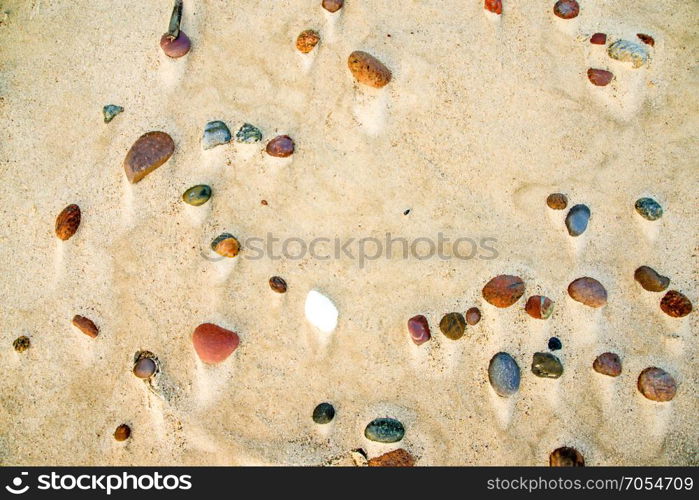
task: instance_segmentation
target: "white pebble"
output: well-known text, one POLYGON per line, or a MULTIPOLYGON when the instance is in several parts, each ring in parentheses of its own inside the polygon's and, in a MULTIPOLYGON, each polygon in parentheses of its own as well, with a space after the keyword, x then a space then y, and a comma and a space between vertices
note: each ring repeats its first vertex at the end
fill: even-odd
POLYGON ((329 298, 315 290, 311 290, 307 296, 305 304, 305 315, 308 321, 314 326, 325 333, 330 333, 337 327, 338 312, 337 308, 329 298))

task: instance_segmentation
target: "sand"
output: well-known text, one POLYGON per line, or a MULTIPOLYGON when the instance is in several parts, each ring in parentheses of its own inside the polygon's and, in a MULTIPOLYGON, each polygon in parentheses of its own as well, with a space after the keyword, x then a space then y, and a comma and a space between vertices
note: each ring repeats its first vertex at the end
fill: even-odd
POLYGON ((566 22, 553 17, 551 2, 506 1, 501 19, 484 12, 481 2, 348 0, 338 16, 324 13, 318 0, 186 1, 183 26, 194 46, 184 59, 168 60, 158 47, 172 8, 171 1, 3 0, 0 6, 0 169, 1 175, 0 306, 0 465, 65 465, 352 464, 350 450, 362 447, 370 457, 402 446, 417 457, 419 465, 546 465, 550 451, 564 445, 577 447, 590 465, 699 465, 697 314, 675 320, 657 306, 662 295, 644 291, 632 278, 636 267, 649 264, 697 304, 697 140, 697 4, 693 2, 581 0, 581 16, 566 22), (377 236, 497 238, 495 259, 377 259, 360 268, 355 258, 209 261, 208 243, 221 232, 251 236, 357 238, 377 236), (261 127, 266 140, 283 133, 293 137, 297 150, 288 162, 264 155, 264 143, 246 149, 233 143, 203 152, 199 142, 205 123, 223 119, 234 133, 245 121, 261 127), (167 131, 177 143, 174 157, 135 186, 127 183, 121 163, 132 142, 149 130, 167 131), (190 344, 195 326, 210 321, 239 332, 242 346, 220 366, 202 365, 190 344), (590 45, 586 37, 597 31, 632 40, 639 31, 655 37, 650 64, 639 69, 608 58, 603 47, 590 45), (352 50, 370 51, 393 71, 393 81, 380 91, 356 85, 345 64, 352 50), (488 361, 498 351, 510 352, 522 368, 522 388, 508 400, 496 396, 487 380, 488 361), (511 308, 497 309, 484 302, 480 290, 491 277, 504 273, 522 276, 527 295, 511 308), (647 366, 661 366, 675 377, 679 391, 671 403, 649 402, 636 389, 636 377, 647 366), (589 229, 577 239, 566 234, 563 211, 551 211, 544 201, 551 192, 562 192, 593 211, 589 229), (304 301, 312 288, 326 294, 339 309, 337 330, 323 337, 304 318, 304 301), (564 374, 559 380, 537 379, 529 369, 533 352, 544 351, 551 335, 561 337, 564 374), (580 276, 592 276, 605 284, 610 300, 602 309, 591 309, 568 298, 566 285, 580 276), (476 305, 484 318, 457 342, 438 332, 441 315, 476 305), (362 434, 367 422, 386 415, 403 421, 406 437, 398 444, 371 444, 362 434), (74 238, 61 243, 53 233, 56 215, 69 203, 81 205, 83 221, 74 238), (142 349, 157 354, 161 370, 151 386, 131 374, 134 354, 142 349), (616 380, 593 372, 591 362, 604 350, 619 353, 625 368, 616 380), (530 318, 522 308, 531 293, 554 299, 555 311, 547 322, 530 318), (423 313, 432 325, 433 340, 419 348, 410 342, 406 321, 423 313), (666 209, 663 218, 651 224, 633 212, 636 198, 654 196, 666 209), (213 187, 212 201, 195 209, 180 202, 185 189, 203 182, 213 187), (296 34, 311 27, 321 34, 321 44, 307 57, 295 52, 296 34), (333 423, 321 427, 310 419, 314 406, 331 401, 337 412, 333 423), (585 77, 588 67, 608 69, 617 76, 609 87, 593 87, 585 77), (101 329, 93 340, 70 325, 75 313, 90 317, 101 329), (126 110, 106 125, 100 112, 105 104, 122 105, 126 110), (276 295, 267 284, 273 274, 286 278, 289 292, 276 295), (131 439, 117 443, 111 435, 122 422, 132 427, 131 439), (22 334, 31 338, 31 349, 16 354, 11 342, 22 334))

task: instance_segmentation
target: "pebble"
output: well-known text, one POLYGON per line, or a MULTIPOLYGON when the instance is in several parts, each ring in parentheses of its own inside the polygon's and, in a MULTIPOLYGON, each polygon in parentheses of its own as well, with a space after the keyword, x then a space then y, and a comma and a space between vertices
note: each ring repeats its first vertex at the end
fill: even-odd
POLYGON ((320 41, 320 37, 317 31, 310 29, 305 30, 298 35, 296 42, 296 48, 302 53, 306 54, 312 51, 320 41))
POLYGON ((611 82, 614 77, 613 73, 609 71, 601 69, 589 68, 587 71, 587 75, 590 82, 596 86, 606 86, 611 82))
POLYGON ((548 206, 552 209, 557 210, 561 210, 567 207, 568 200, 566 195, 561 193, 551 193, 547 198, 546 202, 548 206))
POLYGON ((452 312, 444 315, 439 324, 439 328, 446 337, 452 340, 459 340, 464 334, 466 326, 466 323, 463 315, 457 312, 452 312))
POLYGON ((266 147, 266 151, 270 156, 282 158, 289 157, 294 153, 295 145, 292 139, 287 135, 280 135, 269 141, 266 147))
POLYGON ((648 60, 649 56, 647 47, 643 44, 638 43, 626 40, 620 39, 611 44, 608 48, 607 51, 608 56, 616 60, 623 62, 630 62, 633 68, 637 69, 646 64, 648 60))
POLYGON ((21 336, 13 341, 13 346, 16 352, 20 353, 25 351, 30 348, 31 343, 29 338, 25 336, 21 336))
POLYGON ((519 389, 521 378, 521 372, 519 366, 510 354, 503 352, 499 352, 491 358, 488 370, 488 375, 490 383, 497 394, 502 397, 507 397, 516 393, 519 389))
POLYGON ((179 58, 187 54, 191 48, 191 41, 187 35, 183 31, 179 31, 179 34, 177 38, 173 38, 167 33, 162 35, 160 42, 161 48, 166 55, 171 58, 179 58))
POLYGON ((368 460, 367 466, 371 467, 413 467, 416 462, 415 458, 407 451, 401 448, 386 453, 368 460))
POLYGON ((393 443, 399 441, 404 437, 405 431, 404 426, 397 420, 390 418, 377 418, 368 424, 364 434, 366 438, 372 441, 383 443, 393 443))
POLYGON ((635 208, 639 215, 646 219, 650 221, 654 221, 662 217, 663 213, 663 210, 661 206, 658 202, 651 198, 639 198, 635 204, 635 208))
POLYGON ((114 433, 114 439, 121 442, 127 440, 131 434, 131 430, 129 426, 125 424, 120 424, 116 429, 114 433))
POLYGON ((322 7, 326 10, 332 13, 336 12, 337 11, 342 8, 344 4, 344 0, 322 0, 322 7))
POLYGON ((232 137, 229 129, 223 121, 211 121, 205 125, 204 132, 201 141, 203 149, 208 150, 223 144, 229 143, 232 137))
POLYGON ((348 58, 348 66, 353 76, 358 82, 371 87, 378 88, 382 88, 390 82, 392 77, 391 71, 381 62, 376 58, 370 54, 362 51, 353 51, 348 58))
POLYGON ((110 104, 103 107, 103 111, 104 123, 108 123, 112 121, 116 116, 124 111, 123 107, 116 105, 110 104))
POLYGON ((269 279, 269 285, 272 290, 278 293, 282 294, 287 291, 287 285, 286 281, 282 278, 278 276, 274 276, 269 279))
POLYGON ((668 373, 662 369, 655 367, 648 367, 640 373, 637 384, 638 390, 648 399, 658 402, 666 402, 670 401, 675 397, 677 388, 674 378, 668 373))
POLYGON ((335 411, 334 407, 329 403, 325 402, 316 406, 313 411, 312 417, 313 421, 317 424, 326 424, 332 421, 335 415, 335 411))
POLYGON ((55 233, 59 239, 64 241, 69 239, 76 233, 81 221, 81 211, 78 205, 72 204, 64 208, 58 216, 55 225, 55 233))
POLYGON ((548 341, 548 349, 553 351, 562 349, 562 343, 560 339, 556 337, 551 337, 548 341))
POLYGON ((530 297, 527 301, 525 307, 526 312, 532 317, 538 319, 548 319, 553 312, 554 304, 548 297, 537 295, 530 297))
POLYGON ((552 467, 582 467, 585 465, 583 455, 577 450, 570 447, 562 447, 555 450, 550 454, 549 461, 549 465, 552 467))
POLYGON ((141 355, 142 357, 136 361, 134 365, 133 370, 134 375, 141 379, 145 379, 149 378, 155 374, 157 369, 157 364, 155 360, 150 357, 147 357, 147 355, 141 355))
POLYGON ((531 370, 533 374, 539 377, 557 379, 563 374, 563 367, 561 361, 555 356, 553 354, 541 352, 538 352, 533 355, 531 370))
POLYGON ((192 342, 195 350, 202 362, 210 364, 216 364, 225 360, 238 348, 240 341, 238 334, 235 332, 211 323, 204 323, 195 328, 192 338, 192 342))
POLYGON ((484 6, 485 10, 487 10, 496 14, 501 15, 502 13, 502 0, 485 0, 484 2, 484 6))
POLYGON ((241 143, 250 144, 258 142, 262 140, 262 133, 260 129, 248 123, 244 123, 236 133, 236 137, 235 138, 236 142, 241 143))
POLYGON ((590 209, 585 205, 579 204, 572 207, 566 216, 565 223, 568 231, 571 236, 576 237, 584 233, 587 228, 591 214, 590 209))
POLYGON ((473 326, 477 324, 481 319, 481 314, 480 310, 476 307, 472 307, 467 310, 465 319, 466 319, 467 324, 473 326))
POLYGON ((590 39, 590 43, 593 44, 601 45, 605 45, 607 40, 607 35, 604 33, 598 33, 600 32, 593 34, 590 39))
POLYGON ((128 152, 124 160, 123 165, 128 180, 132 183, 137 183, 150 173, 165 163, 172 155, 175 149, 175 145, 173 140, 167 133, 158 131, 152 131, 141 136, 132 146, 128 152))
POLYGON ((653 37, 649 35, 641 33, 638 33, 637 36, 642 42, 648 45, 653 46, 654 46, 655 42, 653 37))
POLYGON ((660 303, 660 306, 663 312, 672 317, 676 317, 677 318, 686 316, 693 310, 693 306, 690 300, 683 294, 675 290, 670 290, 665 294, 660 303))
POLYGON ((75 315, 71 322, 75 326, 85 334, 92 338, 96 338, 99 332, 99 329, 92 320, 83 316, 79 315, 75 315))
POLYGON ((232 235, 228 233, 223 233, 212 241, 211 248, 218 254, 224 257, 233 258, 239 254, 240 250, 240 245, 238 240, 232 235))
POLYGON ((305 305, 305 315, 310 324, 317 328, 324 333, 330 333, 334 331, 337 326, 338 318, 339 313, 334 303, 327 297, 321 293, 315 290, 310 290, 306 298, 305 305))
POLYGON ((485 300, 492 305, 501 308, 505 308, 511 306, 521 298, 525 290, 525 285, 522 279, 518 276, 506 275, 499 275, 490 280, 483 288, 482 293, 485 300))
POLYGON ((571 298, 581 303, 590 307, 597 308, 604 306, 607 302, 607 292, 603 285, 598 281, 589 277, 583 277, 575 280, 568 285, 568 292, 571 298))
POLYGON ((612 377, 616 377, 620 375, 622 371, 622 366, 620 358, 616 353, 606 352, 597 357, 593 363, 593 369, 598 373, 612 377))
POLYGON ((571 19, 577 17, 579 13, 579 3, 575 0, 558 0, 555 4, 553 8, 554 14, 560 18, 565 19, 571 19))
POLYGON ((634 272, 634 278, 645 290, 653 292, 660 292, 666 290, 670 283, 670 279, 657 273, 655 270, 647 266, 641 266, 634 272))
POLYGON ((430 330, 427 318, 422 315, 416 315, 408 320, 408 330, 413 341, 418 346, 430 340, 431 336, 430 330))
POLYGON ((206 185, 197 185, 188 189, 183 193, 182 198, 184 202, 190 205, 195 206, 200 206, 207 202, 210 198, 212 194, 212 190, 210 186, 206 185))

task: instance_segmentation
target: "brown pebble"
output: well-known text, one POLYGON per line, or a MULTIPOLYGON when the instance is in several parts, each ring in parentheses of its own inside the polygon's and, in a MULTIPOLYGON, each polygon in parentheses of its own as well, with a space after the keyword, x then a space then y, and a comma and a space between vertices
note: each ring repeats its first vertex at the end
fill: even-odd
POLYGON ((638 390, 648 399, 658 402, 666 402, 672 400, 676 394, 676 383, 673 377, 665 371, 656 367, 650 367, 645 369, 640 373, 637 384, 638 390))
POLYGON ((92 338, 96 338, 99 332, 99 328, 95 324, 94 322, 87 318, 83 316, 79 315, 75 315, 72 321, 73 325, 75 326, 85 334, 92 338))
POLYGON ((272 290, 278 293, 285 293, 287 290, 287 285, 286 281, 282 278, 278 276, 274 276, 269 279, 269 285, 272 290))
POLYGON ((670 283, 670 279, 657 273, 656 271, 648 266, 642 266, 637 268, 634 274, 634 278, 645 290, 653 292, 660 292, 666 290, 670 283))
POLYGON ((154 375, 157 370, 157 364, 155 360, 150 357, 146 354, 142 354, 139 358, 134 365, 133 370, 134 375, 140 378, 145 379, 149 378, 154 375))
POLYGON ((521 298, 525 290, 525 285, 522 279, 518 276, 504 275, 499 275, 489 281, 483 288, 482 293, 486 301, 495 306, 501 308, 505 308, 511 306, 521 298))
POLYGON ((287 135, 282 135, 276 137, 269 141, 266 147, 266 151, 270 156, 283 158, 291 156, 294 153, 295 145, 292 139, 287 135))
POLYGON ((604 45, 606 44, 607 39, 607 35, 604 33, 596 33, 591 36, 590 41, 591 44, 604 45))
POLYGON ((693 307, 692 303, 685 295, 675 290, 670 290, 665 294, 660 303, 661 310, 672 317, 683 317, 688 315, 692 311, 693 307))
POLYGON ((385 86, 391 81, 392 75, 391 71, 381 62, 372 55, 362 51, 355 51, 348 57, 348 66, 355 79, 360 83, 376 88, 380 88, 385 86))
POLYGON ((465 316, 467 324, 472 326, 477 324, 481 319, 481 312, 477 307, 473 307, 468 309, 465 316))
POLYGON ((577 17, 579 13, 579 3, 575 0, 558 0, 555 4, 553 10, 555 15, 560 18, 565 19, 571 19, 577 17))
POLYGON ((20 353, 25 351, 30 347, 31 343, 29 338, 25 336, 20 336, 13 342, 13 346, 16 351, 16 352, 20 353))
POLYGON ((377 457, 372 458, 368 460, 368 467, 413 467, 415 464, 415 458, 407 451, 403 449, 397 449, 377 457))
POLYGON ((439 328, 446 337, 452 340, 459 340, 464 334, 466 326, 466 323, 463 315, 457 312, 454 312, 444 315, 439 324, 439 328))
POLYGON ((81 211, 78 205, 72 204, 64 208, 58 216, 55 225, 55 232, 58 238, 65 241, 72 237, 76 233, 81 221, 81 211))
POLYGON ((606 86, 613 80, 614 74, 606 70, 600 69, 589 68, 587 71, 588 78, 591 83, 597 86, 606 86))
POLYGON ((571 447, 562 447, 555 450, 550 454, 549 461, 549 465, 552 467, 582 467, 585 465, 583 456, 579 451, 571 447))
POLYGON ((296 48, 302 53, 306 54, 312 51, 318 43, 320 41, 320 37, 317 31, 309 29, 300 33, 297 38, 296 43, 296 48))
POLYGON ((240 250, 240 245, 238 240, 232 235, 228 233, 223 233, 213 240, 210 247, 218 254, 224 257, 233 258, 239 254, 240 250))
POLYGON ((597 357, 593 363, 593 369, 598 373, 612 377, 616 377, 621 374, 622 370, 621 360, 617 354, 609 352, 605 352, 597 357))
POLYGON ((121 442, 127 440, 131 434, 131 430, 129 426, 125 424, 120 424, 116 429, 114 433, 114 439, 121 442))
POLYGON ((561 210, 566 208, 568 203, 567 195, 560 193, 551 193, 547 198, 546 202, 549 208, 556 210, 561 210))
POLYGON ((336 12, 337 11, 342 8, 344 4, 344 0, 322 0, 322 4, 321 4, 324 9, 332 13, 336 12))
POLYGON ((154 170, 165 163, 174 153, 175 145, 173 140, 167 133, 158 131, 152 131, 141 136, 132 146, 128 152, 124 160, 123 165, 128 180, 132 183, 137 183, 154 170))
POLYGON ((583 277, 575 280, 568 285, 568 292, 571 298, 581 303, 590 307, 597 308, 604 306, 607 302, 607 292, 603 285, 598 281, 589 277, 583 277))
POLYGON ((538 319, 547 319, 552 315, 554 304, 548 297, 537 295, 529 297, 525 306, 525 311, 532 317, 538 319))
POLYGON ((638 33, 637 36, 642 42, 648 45, 653 46, 654 46, 655 42, 653 37, 649 35, 641 33, 638 33))
POLYGON ((268 204, 267 200, 263 200, 265 199, 261 200, 261 205, 266 206, 268 206, 268 204))

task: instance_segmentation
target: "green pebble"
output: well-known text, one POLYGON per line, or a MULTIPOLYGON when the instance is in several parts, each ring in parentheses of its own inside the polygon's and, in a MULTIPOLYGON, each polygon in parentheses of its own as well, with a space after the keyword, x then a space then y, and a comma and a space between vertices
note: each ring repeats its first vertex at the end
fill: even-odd
POLYGON ((258 142, 262 140, 262 132, 256 127, 246 122, 238 131, 235 138, 236 142, 249 144, 258 142))
POLYGON ((107 123, 111 122, 113 118, 125 110, 123 107, 116 105, 111 104, 103 107, 104 122, 107 123))
POLYGON ((531 369, 533 374, 539 377, 546 378, 559 378, 563 372, 563 367, 561 361, 555 356, 549 353, 538 352, 533 355, 533 359, 531 369))
POLYGON ((212 192, 211 188, 207 185, 197 185, 186 190, 182 196, 183 201, 188 204, 194 206, 199 206, 204 204, 210 199, 212 192))
POLYGON ((372 441, 383 443, 393 443, 399 441, 404 437, 405 431, 404 426, 397 420, 390 418, 377 418, 368 424, 365 430, 365 437, 372 441))

